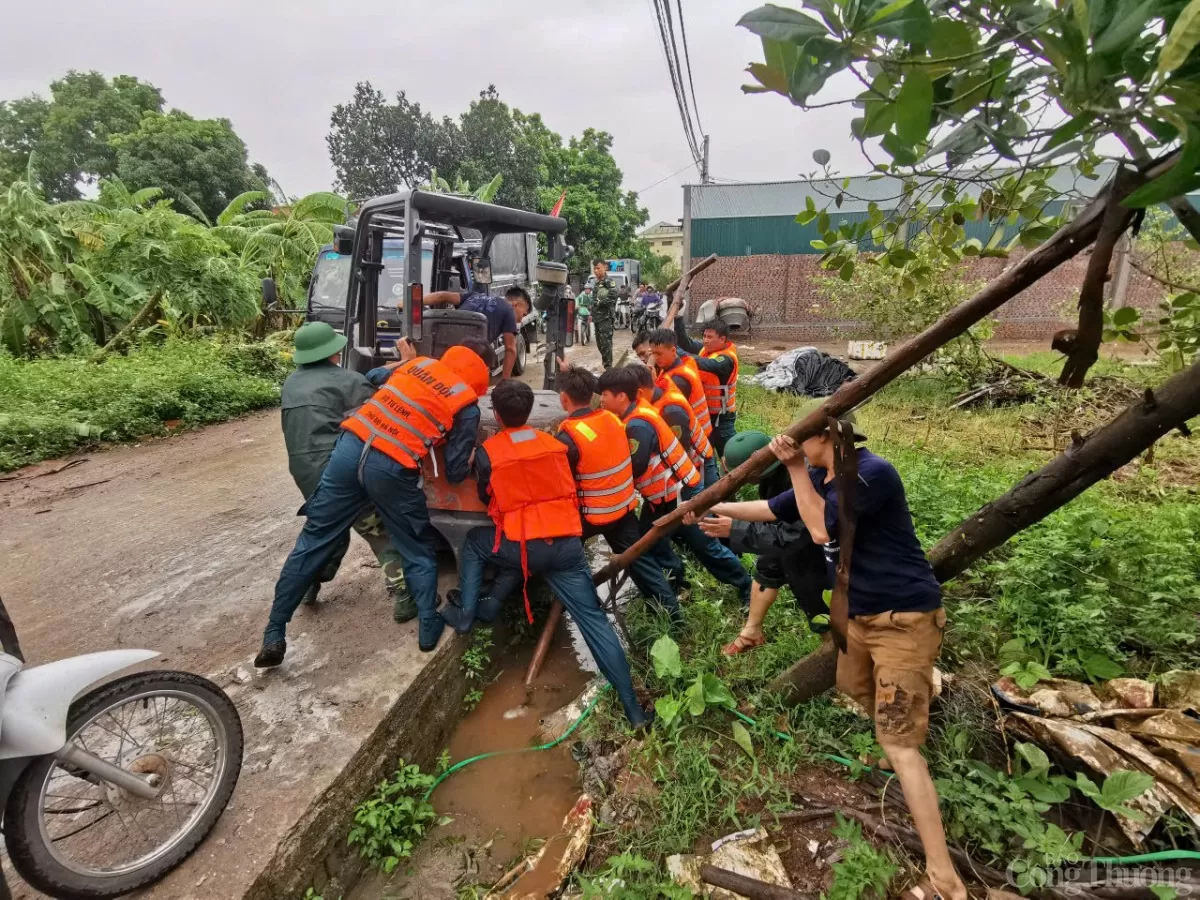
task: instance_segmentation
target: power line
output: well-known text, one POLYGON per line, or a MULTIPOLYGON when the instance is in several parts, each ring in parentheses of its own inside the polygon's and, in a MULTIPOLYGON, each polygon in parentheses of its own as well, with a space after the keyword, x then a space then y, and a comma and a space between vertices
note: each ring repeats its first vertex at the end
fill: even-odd
POLYGON ((640 194, 645 192, 672 178, 697 165, 693 160, 680 169, 664 177, 645 188, 641 189, 634 193, 640 194))
POLYGON ((682 0, 677 0, 677 4, 681 38, 683 46, 690 92, 692 100, 692 106, 695 112, 697 127, 701 134, 706 134, 700 121, 698 106, 695 93, 690 62, 690 53, 688 45, 682 7, 682 0))
POLYGON ((679 54, 674 38, 673 23, 670 23, 670 13, 669 0, 649 0, 654 13, 664 57, 688 147, 697 166, 701 165, 702 154, 690 113, 687 94, 684 88, 679 63, 679 54))

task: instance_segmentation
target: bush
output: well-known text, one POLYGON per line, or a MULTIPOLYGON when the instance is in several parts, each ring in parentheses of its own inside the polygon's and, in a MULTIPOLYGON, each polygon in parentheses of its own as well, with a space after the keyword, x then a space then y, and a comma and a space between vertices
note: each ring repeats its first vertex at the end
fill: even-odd
POLYGON ((125 356, 110 356, 97 365, 80 356, 24 360, 0 353, 0 471, 7 471, 94 445, 100 441, 125 441, 168 432, 167 421, 186 428, 219 422, 249 411, 278 403, 280 386, 291 367, 290 359, 272 343, 252 344, 177 338, 158 346, 140 348, 125 356))

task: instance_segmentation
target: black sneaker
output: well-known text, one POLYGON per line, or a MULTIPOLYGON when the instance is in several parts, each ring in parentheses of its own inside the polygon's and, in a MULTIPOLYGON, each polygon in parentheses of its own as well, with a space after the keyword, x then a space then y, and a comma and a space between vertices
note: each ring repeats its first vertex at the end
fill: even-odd
POLYGON ((315 604, 321 589, 321 582, 313 582, 306 591, 301 601, 303 605, 311 605, 315 604))
POLYGON ((254 667, 261 669, 274 668, 280 666, 284 659, 287 645, 285 640, 265 642, 253 662, 254 667))
POLYGON ((391 593, 393 601, 393 617, 395 622, 404 623, 416 618, 418 614, 418 609, 415 599, 402 587, 391 593))

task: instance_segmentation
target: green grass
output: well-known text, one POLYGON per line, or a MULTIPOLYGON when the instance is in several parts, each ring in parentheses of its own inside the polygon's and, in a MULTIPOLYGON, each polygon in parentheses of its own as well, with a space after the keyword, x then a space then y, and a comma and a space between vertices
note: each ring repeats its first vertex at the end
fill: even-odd
POLYGON ((292 366, 277 342, 245 344, 211 339, 172 339, 160 345, 142 347, 124 355, 111 355, 98 364, 79 356, 22 360, 0 353, 0 473, 92 446, 102 441, 126 441, 167 433, 167 421, 176 428, 199 426, 223 421, 248 411, 277 404, 280 385, 292 366))

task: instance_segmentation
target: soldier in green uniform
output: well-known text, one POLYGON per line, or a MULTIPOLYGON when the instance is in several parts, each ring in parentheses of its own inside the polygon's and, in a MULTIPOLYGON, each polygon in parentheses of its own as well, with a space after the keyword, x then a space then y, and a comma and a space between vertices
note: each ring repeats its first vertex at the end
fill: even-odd
MULTIPOLYGON (((339 366, 339 357, 348 340, 326 323, 314 322, 300 326, 294 337, 296 370, 284 381, 281 399, 283 432, 289 460, 289 471, 306 501, 316 489, 341 430, 340 425, 347 415, 371 397, 378 388, 366 376, 339 366)), ((400 623, 416 617, 417 609, 404 584, 401 557, 393 548, 380 516, 369 506, 352 526, 367 542, 380 564, 393 604, 394 619, 400 623)), ((305 596, 305 603, 314 602, 322 584, 333 579, 350 542, 348 531, 343 543, 305 596)))
POLYGON ((592 289, 592 301, 590 307, 595 331, 597 346, 600 352, 603 368, 607 370, 612 367, 612 355, 615 307, 618 297, 618 288, 607 276, 607 263, 603 260, 593 260, 593 271, 595 281, 592 289))

